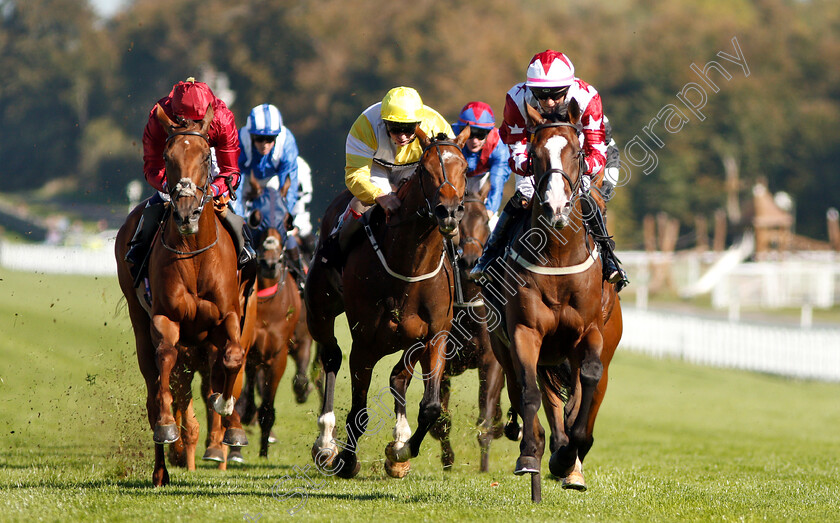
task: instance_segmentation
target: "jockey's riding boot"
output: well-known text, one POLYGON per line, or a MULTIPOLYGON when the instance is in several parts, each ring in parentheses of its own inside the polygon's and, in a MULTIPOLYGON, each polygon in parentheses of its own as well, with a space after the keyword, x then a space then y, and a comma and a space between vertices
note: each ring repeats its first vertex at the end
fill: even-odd
POLYGON ((257 256, 252 246, 251 234, 243 218, 228 208, 228 212, 224 213, 222 221, 225 227, 231 235, 236 245, 238 256, 238 263, 237 268, 240 269, 247 264, 255 261, 257 256))
POLYGON ((296 246, 291 248, 286 248, 286 258, 293 277, 300 291, 303 291, 306 275, 301 262, 301 255, 299 247, 296 246))
POLYGON ((491 262, 498 257, 506 242, 509 228, 513 218, 522 208, 519 202, 520 198, 517 193, 509 200, 501 213, 493 230, 485 245, 484 249, 481 256, 468 276, 471 281, 478 281, 484 278, 491 279, 490 275, 486 273, 486 271, 491 262))
POLYGON ((131 264, 129 268, 134 281, 138 282, 140 273, 145 268, 146 262, 150 247, 156 232, 159 227, 165 211, 164 203, 150 203, 144 209, 135 232, 132 238, 129 242, 129 248, 124 259, 131 264))
POLYGON ((349 246, 353 238, 362 228, 361 218, 361 214, 351 207, 350 206, 342 217, 337 234, 338 236, 338 245, 343 259, 346 254, 349 246))
POLYGON ((630 283, 626 273, 619 265, 619 261, 614 252, 615 244, 611 237, 608 234, 604 218, 598 205, 586 198, 581 199, 582 209, 588 225, 601 250, 601 257, 604 279, 610 283, 616 284, 616 290, 619 291, 630 283))

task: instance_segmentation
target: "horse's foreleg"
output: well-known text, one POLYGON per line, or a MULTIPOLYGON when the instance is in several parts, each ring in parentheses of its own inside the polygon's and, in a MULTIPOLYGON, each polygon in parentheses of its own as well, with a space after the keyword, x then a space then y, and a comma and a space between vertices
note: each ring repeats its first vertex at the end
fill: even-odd
MULTIPOLYGON (((261 429, 260 450, 260 457, 268 457, 269 438, 271 430, 275 422, 275 397, 277 389, 286 369, 287 361, 287 350, 280 350, 274 357, 271 362, 271 366, 263 383, 261 390, 262 402, 259 408, 259 424, 261 429)), ((276 343, 286 343, 287 338, 283 337, 276 343)))
POLYGON ((304 321, 297 326, 295 333, 296 340, 294 346, 294 351, 293 356, 295 363, 295 373, 292 384, 296 402, 300 404, 305 403, 312 388, 307 373, 307 369, 310 361, 312 341, 304 321))
POLYGON ((501 409, 500 402, 501 390, 504 382, 502 368, 487 346, 478 370, 479 376, 479 403, 480 413, 478 421, 479 433, 477 437, 480 446, 481 458, 480 472, 489 472, 489 450, 492 440, 499 437, 502 433, 501 424, 501 409))
MULTIPOLYGON (((334 393, 336 377, 342 363, 342 353, 333 334, 334 330, 334 318, 324 318, 319 330, 313 330, 313 337, 318 332, 321 336, 318 340, 320 344, 319 356, 323 370, 323 399, 321 413, 318 419, 319 434, 312 448, 312 457, 319 469, 324 470, 332 470, 338 452, 334 441, 336 421, 334 410, 334 393)), ((307 318, 313 318, 310 314, 307 318)))
POLYGON ((523 420, 523 437, 520 446, 520 456, 517 461, 515 473, 519 475, 527 473, 540 474, 540 463, 544 448, 543 430, 539 422, 537 414, 541 403, 541 393, 537 383, 537 364, 541 342, 541 338, 535 330, 518 324, 514 329, 510 350, 515 372, 519 377, 521 385, 521 394, 519 412, 523 420))
POLYGON ((388 444, 385 451, 386 457, 384 465, 386 473, 391 477, 400 478, 404 477, 410 471, 410 449, 407 445, 412 433, 407 417, 406 404, 406 393, 412 377, 413 370, 419 356, 414 350, 407 358, 406 354, 397 362, 392 370, 389 381, 391 393, 394 399, 394 414, 396 419, 393 431, 393 441, 388 444))
MULTIPOLYGON (((221 326, 224 331, 227 340, 223 349, 221 362, 224 375, 224 384, 220 396, 215 394, 211 397, 214 410, 223 416, 230 416, 234 410, 236 400, 233 389, 238 388, 237 393, 241 390, 241 379, 240 375, 245 359, 245 351, 239 342, 240 336, 239 316, 233 313, 228 313, 224 318, 221 326)), ((213 392, 219 393, 218 389, 213 392)))
POLYGON ((440 391, 441 383, 445 369, 445 356, 447 337, 445 333, 439 333, 429 341, 420 356, 420 363, 424 371, 423 377, 424 381, 424 394, 420 404, 417 429, 409 441, 411 457, 416 457, 419 453, 420 446, 428 431, 441 414, 440 391))
POLYGON ((369 411, 367 407, 367 399, 372 371, 372 366, 358 354, 363 353, 354 340, 354 346, 350 356, 349 362, 351 373, 352 404, 347 416, 345 426, 347 437, 346 442, 334 442, 343 449, 338 454, 334 468, 336 474, 343 478, 351 478, 356 476, 360 469, 357 457, 358 438, 366 432, 369 419, 369 411))
POLYGON ((172 370, 176 363, 178 354, 176 346, 179 338, 179 325, 163 315, 155 315, 152 320, 152 338, 157 341, 155 356, 159 377, 156 400, 158 411, 158 418, 155 423, 153 436, 155 443, 171 443, 179 439, 178 428, 171 409, 173 400, 170 388, 170 381, 172 370))

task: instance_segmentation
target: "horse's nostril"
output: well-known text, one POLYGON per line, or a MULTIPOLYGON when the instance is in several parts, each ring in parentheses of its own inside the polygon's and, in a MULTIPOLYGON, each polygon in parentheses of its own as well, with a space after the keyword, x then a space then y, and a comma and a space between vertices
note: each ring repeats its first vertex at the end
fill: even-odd
POLYGON ((440 220, 447 219, 450 215, 448 209, 444 205, 440 204, 435 207, 434 212, 435 217, 440 220))

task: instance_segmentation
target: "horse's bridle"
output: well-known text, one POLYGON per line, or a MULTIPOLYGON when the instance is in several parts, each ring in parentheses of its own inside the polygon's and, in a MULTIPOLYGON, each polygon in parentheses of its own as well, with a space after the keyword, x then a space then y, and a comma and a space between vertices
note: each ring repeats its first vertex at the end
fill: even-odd
MULTIPOLYGON (((476 243, 479 247, 483 253, 484 247, 484 243, 477 238, 472 236, 465 236, 461 235, 459 242, 459 254, 462 254, 464 245, 471 243, 476 243)), ((468 197, 466 195, 463 201, 465 203, 483 203, 479 198, 473 197, 468 197)))
MULTIPOLYGON (((586 156, 584 150, 580 149, 576 154, 579 162, 579 169, 578 176, 575 182, 572 181, 570 176, 562 167, 558 168, 551 168, 540 174, 536 184, 538 190, 541 186, 544 179, 552 174, 558 173, 562 175, 569 185, 571 192, 571 201, 578 197, 579 190, 585 170, 585 160, 586 156)), ((549 122, 538 125, 531 133, 533 138, 540 130, 548 128, 561 127, 572 127, 577 133, 580 129, 578 125, 566 122, 549 122)), ((545 203, 542 198, 540 191, 535 189, 535 195, 539 200, 541 204, 545 203)), ((529 161, 533 166, 532 159, 532 155, 529 155, 529 161)))
MULTIPOLYGON (((436 189, 432 198, 436 199, 438 195, 444 186, 449 185, 457 192, 455 186, 449 181, 440 149, 440 145, 452 146, 459 150, 458 144, 448 140, 439 140, 432 139, 432 142, 422 151, 421 160, 429 150, 433 147, 435 148, 442 171, 444 180, 436 189)), ((417 173, 422 192, 426 205, 425 213, 429 218, 434 217, 434 213, 431 202, 426 193, 423 183, 423 170, 430 174, 428 170, 423 167, 422 160, 417 167, 417 173)), ((461 199, 461 205, 463 205, 463 196, 461 199)), ((422 215, 418 209, 418 214, 422 215)))
MULTIPOLYGON (((184 179, 180 180, 174 187, 170 188, 168 192, 171 200, 173 201, 182 195, 182 192, 198 190, 202 192, 202 198, 199 206, 199 210, 203 210, 205 204, 212 199, 212 193, 208 191, 210 183, 210 167, 208 164, 208 170, 204 186, 200 187, 196 186, 192 181, 188 180, 186 184, 182 184, 184 179)), ((197 131, 181 131, 172 133, 168 136, 165 143, 168 145, 171 140, 177 136, 197 136, 205 140, 209 146, 211 141, 208 136, 197 131)), ((184 196, 192 196, 188 194, 184 196)))
MULTIPOLYGON (((168 192, 170 197, 170 201, 174 202, 180 196, 190 196, 194 195, 195 190, 202 191, 202 199, 198 209, 202 212, 206 203, 212 199, 212 194, 208 191, 210 183, 210 167, 209 165, 204 187, 197 187, 191 180, 187 179, 185 184, 183 178, 172 188, 168 192), (193 194, 181 194, 185 192, 192 192, 193 194)), ((219 237, 218 223, 216 223, 216 238, 212 243, 202 248, 192 251, 181 251, 173 248, 166 244, 162 235, 160 239, 164 248, 178 255, 196 255, 204 252, 215 246, 218 241, 219 237)), ((185 135, 202 137, 210 146, 210 141, 208 136, 197 131, 181 131, 170 134, 167 138, 165 143, 168 145, 171 140, 175 137, 185 135)), ((166 214, 165 220, 169 218, 173 211, 171 210, 166 214)), ((170 209, 175 209, 171 205, 170 209)))

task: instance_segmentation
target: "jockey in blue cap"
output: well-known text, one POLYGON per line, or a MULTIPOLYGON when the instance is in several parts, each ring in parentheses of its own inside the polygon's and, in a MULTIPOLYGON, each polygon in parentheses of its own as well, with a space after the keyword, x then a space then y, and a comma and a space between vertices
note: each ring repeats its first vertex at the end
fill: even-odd
POLYGON ((287 258, 292 262, 292 268, 299 285, 303 280, 304 274, 300 267, 300 255, 294 236, 284 234, 294 226, 292 212, 298 199, 299 182, 298 177, 298 148, 294 135, 283 123, 282 115, 276 106, 266 103, 254 107, 249 114, 246 125, 239 130, 240 152, 238 164, 242 175, 242 182, 237 190, 237 197, 233 207, 236 212, 246 217, 257 238, 261 238, 269 227, 274 227, 286 237, 287 258), (264 191, 256 200, 246 201, 245 196, 249 191, 252 176, 264 191), (255 224, 251 217, 257 209, 262 216, 262 221, 255 224), (288 182, 285 198, 280 192, 288 182))
POLYGON ((472 131, 462 151, 468 163, 466 191, 477 195, 486 182, 490 184, 490 190, 484 202, 488 215, 492 218, 499 208, 504 185, 510 177, 509 154, 508 148, 500 139, 499 131, 495 126, 494 112, 488 104, 478 101, 473 101, 464 106, 456 123, 451 125, 456 136, 468 125, 472 131))

